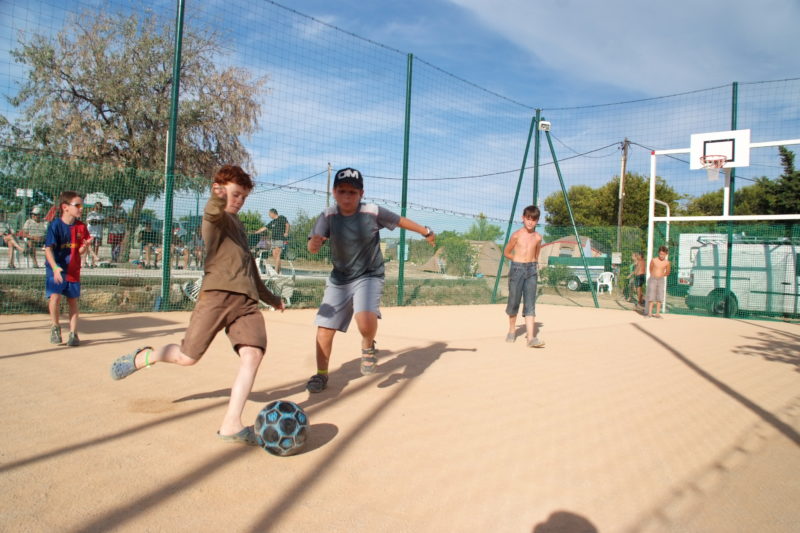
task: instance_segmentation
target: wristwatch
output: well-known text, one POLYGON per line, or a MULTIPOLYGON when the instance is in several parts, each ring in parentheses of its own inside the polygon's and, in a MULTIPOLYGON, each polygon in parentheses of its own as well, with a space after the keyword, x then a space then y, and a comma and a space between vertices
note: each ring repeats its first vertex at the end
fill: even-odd
POLYGON ((423 235, 426 238, 433 234, 434 233, 432 229, 430 227, 426 226, 424 226, 427 231, 427 233, 423 235))

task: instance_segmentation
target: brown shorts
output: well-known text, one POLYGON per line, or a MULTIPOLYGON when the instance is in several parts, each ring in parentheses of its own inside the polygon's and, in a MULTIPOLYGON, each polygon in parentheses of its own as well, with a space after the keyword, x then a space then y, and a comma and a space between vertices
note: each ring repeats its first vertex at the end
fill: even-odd
POLYGON ((238 353, 240 346, 251 346, 266 350, 267 338, 264 318, 257 302, 243 294, 224 291, 211 290, 201 291, 181 345, 181 351, 192 359, 199 360, 203 355, 218 332, 224 328, 234 349, 238 353))

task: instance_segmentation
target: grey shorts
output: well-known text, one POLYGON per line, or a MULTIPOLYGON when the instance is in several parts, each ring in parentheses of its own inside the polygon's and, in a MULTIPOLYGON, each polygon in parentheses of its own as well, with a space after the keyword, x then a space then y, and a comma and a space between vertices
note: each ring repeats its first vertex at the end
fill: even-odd
POLYGON ((383 277, 364 277, 355 280, 347 284, 339 285, 332 283, 330 279, 327 280, 322 302, 316 316, 315 325, 326 328, 346 332, 354 314, 366 311, 372 312, 380 319, 380 302, 385 282, 383 277))
POLYGON ((666 281, 665 277, 656 278, 651 276, 647 283, 646 298, 647 301, 664 302, 665 295, 666 281))

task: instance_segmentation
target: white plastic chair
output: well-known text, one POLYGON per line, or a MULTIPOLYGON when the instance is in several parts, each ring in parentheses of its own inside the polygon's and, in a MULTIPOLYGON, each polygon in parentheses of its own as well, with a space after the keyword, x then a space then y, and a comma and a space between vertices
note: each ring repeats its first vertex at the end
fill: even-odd
POLYGON ((606 287, 609 293, 613 291, 614 274, 611 272, 602 272, 598 277, 596 281, 597 285, 597 293, 601 292, 601 287, 606 287))

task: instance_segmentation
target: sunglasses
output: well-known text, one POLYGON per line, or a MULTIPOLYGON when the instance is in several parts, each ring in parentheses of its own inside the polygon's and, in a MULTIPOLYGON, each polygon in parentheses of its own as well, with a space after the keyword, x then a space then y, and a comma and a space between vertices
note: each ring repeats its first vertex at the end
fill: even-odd
POLYGON ((83 203, 69 203, 69 205, 76 207, 81 208, 83 207, 83 203))

